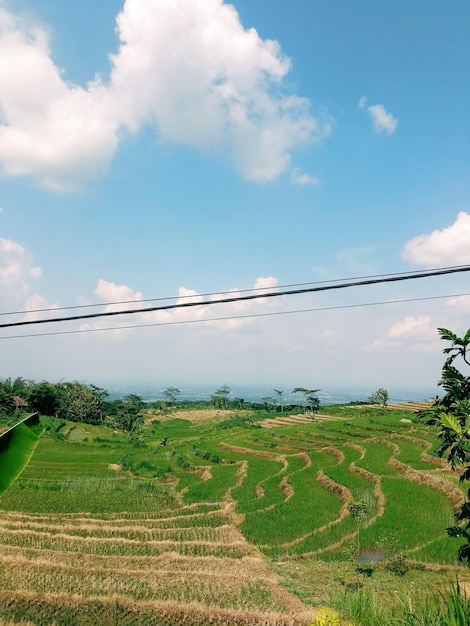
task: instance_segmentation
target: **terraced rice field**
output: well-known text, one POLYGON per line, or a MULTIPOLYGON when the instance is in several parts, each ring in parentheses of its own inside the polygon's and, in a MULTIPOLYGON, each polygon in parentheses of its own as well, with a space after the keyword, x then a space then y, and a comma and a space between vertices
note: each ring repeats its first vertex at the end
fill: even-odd
POLYGON ((217 420, 175 419, 148 427, 146 446, 134 449, 119 435, 96 427, 77 425, 70 429, 68 442, 42 437, 25 471, 0 499, 0 619, 38 624, 266 624, 307 625, 313 620, 314 610, 289 591, 269 564, 301 559, 327 562, 347 560, 352 545, 365 554, 382 552, 386 541, 393 537, 394 549, 405 550, 410 567, 456 566, 457 541, 447 538, 444 530, 465 497, 455 474, 430 455, 432 436, 422 425, 402 421, 402 412, 383 412, 368 408, 345 417, 326 415, 323 419, 287 418, 269 420, 269 428, 221 428, 217 420), (348 510, 350 502, 359 500, 367 504, 367 520, 360 529, 348 510), (169 438, 169 446, 158 445, 163 436, 169 438))

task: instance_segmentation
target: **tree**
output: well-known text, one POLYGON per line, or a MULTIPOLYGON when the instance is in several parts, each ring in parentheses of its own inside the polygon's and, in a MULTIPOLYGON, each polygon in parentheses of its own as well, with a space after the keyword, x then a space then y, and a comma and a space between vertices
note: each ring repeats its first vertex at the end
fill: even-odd
POLYGON ((267 410, 269 410, 273 411, 275 408, 276 404, 276 400, 272 397, 262 397, 261 400, 265 403, 267 410))
POLYGON ((229 399, 229 395, 231 391, 230 386, 224 385, 218 389, 211 397, 212 402, 215 408, 226 409, 228 406, 229 399))
POLYGON ((122 400, 114 419, 116 425, 128 434, 129 442, 133 441, 139 443, 142 438, 143 418, 141 412, 145 405, 143 400, 138 394, 129 394, 122 400))
POLYGON ((282 398, 284 391, 282 390, 274 389, 274 391, 277 396, 279 400, 279 404, 281 411, 282 413, 283 411, 283 398, 282 398))
POLYGON ((0 412, 6 415, 10 415, 14 412, 15 408, 15 404, 13 400, 13 397, 9 391, 0 386, 0 412))
POLYGON ((30 392, 28 401, 31 409, 42 415, 55 416, 60 406, 59 394, 56 386, 45 381, 35 385, 30 392))
POLYGON ((18 396, 25 400, 29 397, 30 391, 34 385, 33 381, 26 380, 21 377, 17 377, 14 381, 10 378, 0 379, 0 412, 9 415, 13 414, 17 407, 13 396, 18 396))
POLYGON ((383 388, 378 388, 369 398, 369 402, 372 404, 379 404, 384 411, 389 401, 389 394, 387 390, 383 388))
POLYGON ((163 394, 168 405, 172 408, 174 408, 176 404, 178 398, 181 392, 180 389, 173 387, 167 387, 163 392, 163 394))
POLYGON ((76 382, 67 382, 58 384, 59 407, 57 413, 58 417, 72 421, 77 421, 97 425, 103 421, 102 408, 102 398, 106 397, 107 392, 97 387, 76 382))
POLYGON ((245 402, 246 401, 242 398, 237 397, 233 399, 233 404, 234 404, 236 408, 243 409, 245 402))
POLYGON ((300 393, 304 395, 304 400, 306 404, 306 410, 310 410, 314 413, 318 412, 320 408, 320 400, 316 395, 321 389, 309 389, 297 387, 293 389, 292 393, 296 394, 300 393))
MULTIPOLYGON (((451 345, 443 349, 443 353, 448 355, 442 368, 441 379, 438 384, 444 388, 446 394, 441 398, 437 398, 431 407, 418 412, 418 416, 426 420, 426 422, 438 428, 437 437, 440 443, 436 451, 437 456, 446 456, 452 468, 464 467, 459 479, 462 482, 470 480, 470 376, 466 376, 454 364, 459 362, 470 367, 470 329, 461 337, 444 328, 438 328, 441 339, 451 342, 451 345)), ((462 524, 450 527, 446 529, 448 536, 463 538, 467 541, 458 550, 459 561, 466 561, 470 567, 470 488, 467 493, 467 499, 460 509, 456 514, 456 520, 462 524)))

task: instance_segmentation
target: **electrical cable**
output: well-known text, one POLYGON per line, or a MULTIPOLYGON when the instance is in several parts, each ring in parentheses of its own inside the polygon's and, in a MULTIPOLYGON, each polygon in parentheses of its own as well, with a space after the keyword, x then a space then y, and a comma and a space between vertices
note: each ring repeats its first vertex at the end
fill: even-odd
POLYGON ((77 330, 36 333, 20 335, 15 335, 0 337, 0 340, 9 339, 38 337, 75 334, 89 333, 153 327, 160 326, 189 324, 252 318, 263 317, 276 316, 323 311, 367 307, 391 304, 425 301, 456 297, 469 296, 470 293, 454 294, 404 299, 383 301, 377 302, 314 308, 285 311, 281 311, 242 315, 200 319, 171 321, 167 322, 158 322, 146 324, 140 324, 102 328, 77 329, 77 330))
MULTIPOLYGON (((230 294, 234 291, 228 291, 210 292, 198 294, 190 294, 183 296, 171 296, 133 300, 127 300, 113 301, 105 303, 97 303, 59 307, 55 307, 53 311, 60 311, 91 308, 116 305, 129 304, 136 304, 148 302, 156 302, 177 299, 181 297, 188 298, 196 298, 216 296, 230 294)), ((309 285, 319 285, 327 283, 336 283, 344 281, 348 281, 379 278, 391 276, 402 276, 414 274, 408 271, 402 272, 387 273, 354 277, 349 277, 338 279, 334 279, 277 285, 276 289, 284 289, 309 285)), ((0 316, 17 315, 45 312, 50 312, 52 308, 40 308, 27 310, 7 312, 0 312, 0 316)), ((428 273, 436 271, 453 270, 460 270, 465 271, 466 265, 452 266, 426 269, 421 271, 428 273)), ((237 293, 244 293, 258 291, 265 291, 268 287, 254 287, 246 289, 237 289, 237 293)))
POLYGON ((325 285, 303 289, 291 289, 280 292, 272 292, 233 297, 201 302, 189 302, 121 311, 109 311, 98 313, 78 315, 67 317, 49 318, 37 320, 27 320, 0 324, 0 328, 6 328, 29 325, 62 322, 132 314, 193 307, 202 305, 207 306, 211 305, 277 297, 285 295, 295 295, 342 289, 352 287, 419 279, 434 276, 446 275, 470 271, 470 265, 438 270, 421 272, 405 275, 394 275, 383 278, 368 279, 359 281, 325 285))

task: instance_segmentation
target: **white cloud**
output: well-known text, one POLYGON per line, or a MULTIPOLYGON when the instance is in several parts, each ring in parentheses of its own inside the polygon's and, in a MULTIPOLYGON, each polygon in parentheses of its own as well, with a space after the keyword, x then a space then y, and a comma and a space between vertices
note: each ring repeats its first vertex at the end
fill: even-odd
POLYGON ((470 263, 470 214, 461 211, 453 224, 440 230, 436 230, 429 234, 425 234, 415 237, 406 243, 401 254, 403 258, 416 264, 432 267, 443 264, 448 265, 465 264, 470 263))
POLYGON ((407 315, 401 320, 391 325, 386 333, 376 339, 367 346, 367 350, 371 352, 385 350, 390 351, 407 352, 438 353, 441 348, 438 335, 435 324, 430 315, 407 315))
POLYGON ((276 278, 272 276, 267 277, 261 277, 257 278, 254 285, 254 289, 265 289, 270 291, 276 289, 278 282, 276 278))
MULTIPOLYGON (((100 278, 94 293, 109 303, 104 307, 104 312, 135 309, 137 313, 128 319, 121 317, 104 318, 91 323, 86 323, 81 326, 82 330, 96 330, 120 326, 135 325, 174 323, 189 321, 207 320, 205 327, 214 327, 220 330, 234 330, 250 323, 254 320, 242 318, 211 321, 211 318, 246 316, 277 310, 281 304, 279 299, 272 300, 263 298, 237 302, 226 303, 222 302, 216 306, 207 306, 207 300, 197 291, 183 286, 179 288, 175 304, 198 303, 198 305, 173 309, 144 312, 139 312, 140 308, 170 304, 172 302, 142 302, 143 298, 142 294, 125 285, 120 285, 100 278), (132 306, 131 302, 136 302, 140 306, 132 306), (129 304, 114 304, 125 301, 129 304)), ((258 278, 249 293, 255 295, 264 291, 273 291, 277 285, 277 279, 270 276, 258 278)), ((211 295, 208 301, 214 303, 227 298, 249 295, 237 289, 231 289, 226 292, 211 295)), ((112 336, 121 338, 124 332, 115 332, 112 336)))
POLYGON ((436 328, 431 323, 431 318, 428 316, 406 316, 403 320, 393 325, 388 332, 388 337, 391 339, 406 339, 410 337, 414 339, 436 339, 437 335, 436 328))
POLYGON ((367 100, 368 99, 364 96, 362 96, 359 100, 358 104, 358 108, 361 109, 362 109, 365 107, 367 100))
POLYGON ((16 316, 7 321, 22 321, 36 318, 37 314, 31 313, 36 309, 49 309, 56 308, 56 305, 51 304, 41 295, 32 293, 35 281, 41 277, 42 271, 40 267, 33 264, 32 254, 21 244, 12 240, 0 238, 0 287, 2 312, 6 313, 11 310, 32 312, 20 318, 16 316))
POLYGON ((106 170, 117 144, 116 131, 117 125, 111 110, 106 105, 103 88, 97 83, 90 84, 84 89, 66 83, 50 57, 46 31, 36 25, 29 24, 3 11, 0 20, 0 72, 0 164, 5 175, 10 176, 28 175, 36 179, 42 186, 58 190, 72 190, 82 181, 90 179, 106 170))
POLYGON ((470 312, 470 295, 461 295, 463 296, 458 296, 451 298, 447 300, 446 304, 455 311, 458 312, 466 313, 470 312))
POLYGON ((302 173, 298 168, 294 168, 291 173, 291 181, 294 185, 303 186, 307 185, 320 186, 320 181, 318 178, 314 177, 307 173, 302 173))
POLYGON ((136 292, 127 286, 110 282, 100 278, 94 293, 106 301, 112 303, 118 301, 135 301, 142 300, 142 295, 140 292, 136 292))
POLYGON ((117 148, 119 130, 124 127, 137 131, 145 125, 153 125, 160 140, 188 145, 200 151, 214 151, 231 159, 244 178, 258 182, 271 181, 290 168, 292 149, 324 137, 330 130, 329 122, 311 117, 308 99, 285 94, 281 84, 291 67, 276 41, 261 39, 254 28, 244 29, 234 7, 219 0, 196 2, 189 0, 126 0, 117 20, 117 32, 120 42, 118 52, 111 56, 112 70, 108 83, 96 80, 83 87, 67 83, 51 57, 46 30, 38 24, 29 23, 0 9, 0 167, 7 176, 32 176, 42 187, 70 191, 106 171, 117 148), (15 63, 1 62, 14 57, 15 63))
POLYGON ((398 123, 398 121, 391 113, 387 112, 382 104, 376 104, 368 107, 367 109, 371 118, 374 128, 377 133, 385 132, 387 134, 393 134, 396 130, 398 123))
MULTIPOLYGON (((23 319, 26 320, 36 320, 39 316, 38 311, 48 311, 49 315, 46 317, 51 317, 50 313, 57 313, 58 316, 61 313, 56 304, 49 303, 47 299, 43 296, 39 294, 33 294, 26 298, 24 306, 24 310, 27 312, 23 319)), ((44 329, 47 333, 45 326, 44 329)), ((36 328, 42 328, 41 326, 36 328)))
POLYGON ((15 301, 24 296, 28 293, 30 281, 40 276, 42 269, 32 264, 32 256, 22 245, 12 240, 6 239, 0 237, 0 289, 4 298, 6 292, 10 292, 16 294, 15 301))

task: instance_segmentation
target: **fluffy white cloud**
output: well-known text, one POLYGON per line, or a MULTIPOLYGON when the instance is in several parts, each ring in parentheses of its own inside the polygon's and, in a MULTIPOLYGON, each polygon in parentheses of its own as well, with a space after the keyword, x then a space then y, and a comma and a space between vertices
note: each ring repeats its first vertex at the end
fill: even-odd
MULTIPOLYGON (((371 118, 374 128, 377 133, 385 132, 387 134, 392 134, 396 131, 398 120, 390 113, 386 111, 385 107, 381 104, 376 104, 368 107, 367 109, 371 118)), ((364 101, 361 108, 366 105, 364 101)), ((361 106, 362 99, 361 98, 360 104, 361 106)))
POLYGON ((402 257, 407 260, 417 264, 431 267, 444 264, 448 265, 465 264, 470 263, 470 214, 461 211, 452 225, 448 227, 415 237, 406 243, 402 252, 402 257))
POLYGON ((276 278, 272 276, 267 277, 260 277, 256 280, 254 285, 254 289, 259 290, 265 289, 270 291, 276 288, 278 282, 276 278))
POLYGON ((255 29, 244 28, 234 7, 219 0, 196 2, 189 0, 126 0, 117 20, 117 32, 120 42, 118 52, 111 56, 112 71, 108 82, 94 81, 83 87, 66 83, 51 57, 46 30, 39 25, 28 23, 0 8, 0 165, 7 176, 30 175, 45 187, 68 191, 105 172, 117 148, 119 129, 125 127, 135 131, 148 124, 153 125, 160 140, 188 145, 202 151, 210 150, 228 156, 246 179, 260 182, 272 180, 290 168, 292 150, 297 146, 321 139, 330 129, 328 122, 315 119, 310 114, 308 100, 284 93, 282 82, 290 68, 290 60, 283 55, 277 42, 260 38, 255 29))
POLYGON ((103 172, 108 166, 117 144, 116 133, 117 124, 105 98, 105 92, 98 82, 88 85, 86 89, 67 84, 50 57, 46 31, 0 10, 0 164, 5 175, 12 176, 29 175, 38 180, 42 186, 58 190, 72 190, 79 183, 103 172))
MULTIPOLYGON (((140 312, 139 309, 168 304, 172 302, 142 302, 143 298, 142 294, 125 285, 120 285, 100 279, 94 292, 109 304, 104 307, 104 312, 135 309, 137 313, 130 318, 119 317, 105 318, 91 323, 86 323, 81 326, 81 330, 96 330, 121 326, 136 325, 169 324, 188 321, 208 320, 205 326, 214 327, 220 330, 233 330, 245 325, 251 321, 242 317, 277 310, 280 305, 279 299, 255 299, 246 301, 226 303, 222 302, 218 305, 207 306, 208 302, 214 303, 227 298, 260 293, 274 290, 277 285, 277 278, 271 277, 259 277, 250 291, 246 293, 233 289, 223 293, 214 294, 207 300, 195 290, 189 289, 183 286, 179 288, 175 304, 197 303, 197 306, 183 307, 174 309, 140 312), (242 319, 225 319, 213 322, 212 318, 235 318, 240 315, 242 319), (132 306, 133 301, 139 306, 132 306), (124 301, 128 304, 117 304, 124 301)), ((122 338, 122 332, 117 332, 112 336, 122 338)))
POLYGON ((119 285, 115 283, 107 281, 103 279, 99 279, 97 286, 94 293, 106 301, 111 303, 119 301, 135 301, 142 300, 142 295, 140 292, 136 292, 127 286, 123 285, 119 285))
POLYGON ((461 296, 457 296, 449 299, 446 303, 448 307, 458 313, 463 312, 461 313, 466 313, 470 312, 470 295, 463 295, 461 296))
POLYGON ((371 352, 384 350, 391 351, 410 352, 433 353, 438 353, 440 349, 439 339, 435 323, 429 315, 407 315, 401 320, 391 325, 386 333, 376 339, 367 346, 367 350, 371 352))
POLYGON ((294 168, 291 172, 291 181, 294 185, 303 186, 307 185, 320 186, 320 181, 318 178, 314 177, 307 173, 302 173, 298 168, 294 168))
POLYGON ((17 302, 21 301, 28 293, 31 280, 37 278, 41 275, 41 268, 33 265, 31 255, 21 244, 9 239, 0 238, 0 288, 4 302, 8 292, 9 298, 17 302))
POLYGON ((393 325, 388 332, 388 337, 391 339, 404 339, 411 337, 414 339, 435 339, 437 335, 435 327, 431 323, 431 318, 428 316, 406 316, 403 320, 393 325))
POLYGON ((58 305, 50 304, 44 296, 33 292, 34 284, 37 279, 41 277, 41 268, 33 264, 32 256, 26 248, 17 242, 0 237, 0 287, 2 312, 6 313, 12 310, 26 312, 21 316, 16 315, 10 318, 5 318, 4 321, 23 321, 37 319, 38 315, 37 310, 51 310, 56 309, 58 305))

